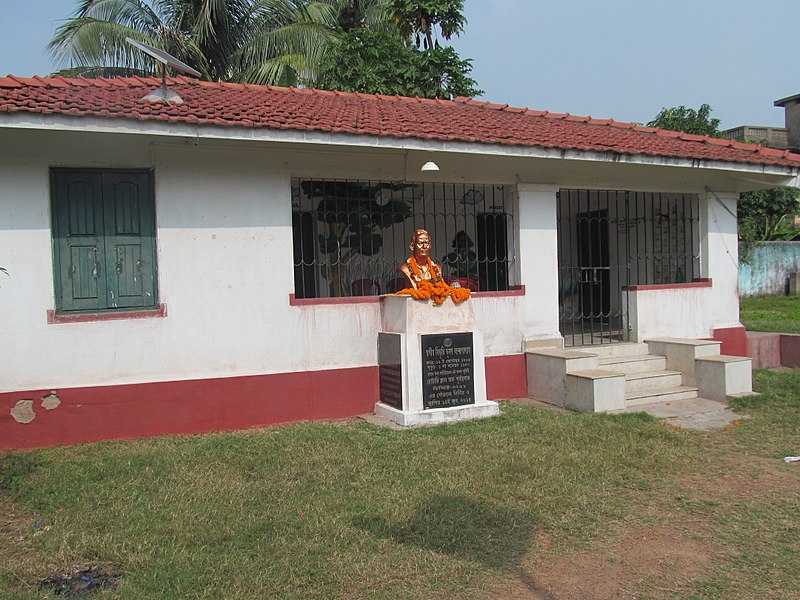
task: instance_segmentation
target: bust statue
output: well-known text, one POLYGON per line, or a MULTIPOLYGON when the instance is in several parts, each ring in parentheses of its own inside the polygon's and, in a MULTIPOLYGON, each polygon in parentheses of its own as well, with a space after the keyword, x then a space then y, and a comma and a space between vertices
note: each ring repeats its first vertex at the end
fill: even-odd
POLYGON ((430 235, 428 231, 422 228, 414 230, 409 247, 411 256, 397 268, 408 278, 411 287, 398 291, 398 295, 408 295, 417 300, 427 300, 432 299, 436 305, 441 305, 449 296, 456 305, 470 298, 470 291, 465 288, 461 288, 459 284, 449 285, 443 279, 440 266, 434 262, 430 256, 432 244, 430 235))

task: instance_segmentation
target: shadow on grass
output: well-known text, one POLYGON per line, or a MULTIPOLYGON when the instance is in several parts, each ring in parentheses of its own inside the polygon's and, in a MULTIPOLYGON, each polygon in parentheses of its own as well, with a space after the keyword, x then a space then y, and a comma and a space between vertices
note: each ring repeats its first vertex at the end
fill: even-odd
POLYGON ((12 493, 18 490, 25 478, 36 470, 40 465, 40 461, 39 457, 31 453, 8 453, 10 454, 0 455, 0 492, 12 493))
POLYGON ((519 578, 537 598, 549 598, 548 594, 539 589, 532 577, 526 573, 521 564, 534 538, 536 524, 530 516, 520 511, 494 505, 464 496, 452 495, 435 495, 422 502, 408 520, 393 524, 380 517, 360 517, 353 522, 355 526, 377 537, 466 560, 478 562, 491 569, 505 571, 519 578))

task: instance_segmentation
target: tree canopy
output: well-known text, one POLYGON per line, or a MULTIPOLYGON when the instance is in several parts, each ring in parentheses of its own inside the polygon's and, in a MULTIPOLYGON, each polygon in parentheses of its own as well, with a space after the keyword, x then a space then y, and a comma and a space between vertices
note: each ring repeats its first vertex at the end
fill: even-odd
POLYGON ((461 32, 466 22, 463 13, 463 0, 76 0, 75 12, 56 32, 48 47, 53 55, 64 67, 58 74, 83 76, 154 75, 154 63, 124 41, 127 36, 163 49, 197 69, 207 79, 294 86, 323 87, 366 92, 443 97, 480 93, 470 76, 471 60, 461 59, 453 48, 440 46, 437 36, 447 39, 461 32), (420 50, 420 36, 424 37, 424 48, 420 50), (352 67, 359 64, 363 73, 352 67))
POLYGON ((339 41, 337 51, 330 54, 325 65, 319 84, 323 88, 347 91, 436 98, 451 98, 457 96, 474 96, 481 93, 470 76, 471 60, 461 59, 452 47, 437 47, 423 51, 410 46, 394 32, 373 31, 366 28, 352 30, 339 41))
POLYGON ((679 131, 700 135, 719 136, 719 119, 711 117, 712 108, 707 104, 703 104, 697 109, 689 108, 683 105, 675 107, 663 108, 655 118, 649 122, 647 126, 679 131))

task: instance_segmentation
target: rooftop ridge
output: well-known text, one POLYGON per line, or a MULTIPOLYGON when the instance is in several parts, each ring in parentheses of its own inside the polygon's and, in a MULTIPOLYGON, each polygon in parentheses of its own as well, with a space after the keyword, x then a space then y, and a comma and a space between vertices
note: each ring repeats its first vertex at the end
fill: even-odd
POLYGON ((454 101, 478 108, 524 114, 535 113, 535 116, 542 116, 553 119, 581 122, 596 126, 609 126, 624 129, 631 129, 641 133, 646 133, 666 137, 683 139, 685 141, 697 141, 716 146, 728 147, 771 156, 782 155, 783 158, 800 162, 800 153, 796 153, 789 150, 777 149, 761 144, 754 144, 741 142, 727 138, 723 138, 706 135, 691 134, 683 132, 661 128, 646 126, 631 122, 618 121, 611 118, 598 119, 591 116, 577 115, 569 113, 558 113, 533 109, 526 107, 516 107, 506 104, 499 104, 467 97, 456 97, 454 101))
MULTIPOLYGON (((434 107, 452 107, 465 106, 477 109, 587 125, 633 131, 640 134, 648 134, 660 138, 699 143, 709 146, 731 149, 774 160, 790 161, 800 166, 800 153, 727 139, 650 127, 609 118, 596 118, 589 115, 576 115, 524 107, 516 107, 508 104, 463 97, 451 99, 432 99, 408 96, 395 96, 310 88, 297 88, 257 84, 200 80, 181 76, 167 78, 167 84, 172 86, 201 87, 224 90, 265 91, 290 95, 304 95, 335 98, 351 98, 361 100, 422 105, 434 107)), ((0 78, 0 89, 43 88, 84 88, 94 87, 108 91, 136 88, 140 89, 150 85, 158 85, 161 79, 154 77, 126 77, 98 78, 51 76, 22 77, 9 74, 0 78)), ((527 140, 522 144, 559 147, 569 146, 527 140)), ((411 137, 436 138, 433 133, 412 135, 411 137)), ((639 153, 659 155, 659 151, 639 149, 639 153)), ((609 150, 624 153, 637 153, 632 150, 615 150, 611 146, 609 150)), ((675 155, 675 151, 668 152, 661 150, 663 156, 675 155)), ((357 125, 347 127, 356 131, 357 125)), ((376 131, 375 135, 382 135, 381 131, 376 131)), ((475 137, 464 133, 467 138, 475 137)), ((743 157, 738 160, 747 162, 743 157)))

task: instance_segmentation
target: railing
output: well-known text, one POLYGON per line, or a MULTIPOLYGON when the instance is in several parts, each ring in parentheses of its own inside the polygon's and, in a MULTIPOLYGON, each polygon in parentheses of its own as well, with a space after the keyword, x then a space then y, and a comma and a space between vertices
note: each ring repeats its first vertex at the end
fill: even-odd
POLYGON ((409 255, 409 242, 415 228, 426 228, 433 239, 432 258, 441 264, 446 279, 455 280, 475 291, 505 291, 517 283, 516 273, 514 186, 476 184, 338 180, 294 179, 292 184, 295 290, 296 298, 322 298, 373 295, 393 292, 407 286, 407 279, 396 269, 409 255))

